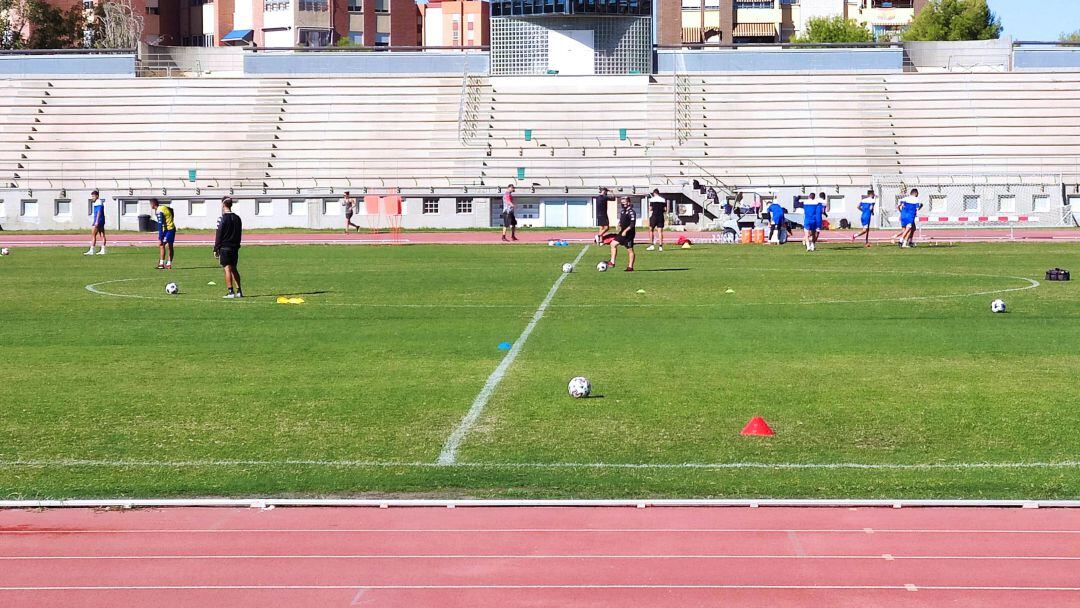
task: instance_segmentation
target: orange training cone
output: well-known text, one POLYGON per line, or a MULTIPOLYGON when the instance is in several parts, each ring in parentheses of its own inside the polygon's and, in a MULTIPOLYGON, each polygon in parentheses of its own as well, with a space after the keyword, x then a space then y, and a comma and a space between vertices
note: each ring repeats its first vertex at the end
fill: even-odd
POLYGON ((741 431, 741 435, 748 436, 773 436, 774 432, 769 426, 763 418, 759 416, 754 416, 741 431))

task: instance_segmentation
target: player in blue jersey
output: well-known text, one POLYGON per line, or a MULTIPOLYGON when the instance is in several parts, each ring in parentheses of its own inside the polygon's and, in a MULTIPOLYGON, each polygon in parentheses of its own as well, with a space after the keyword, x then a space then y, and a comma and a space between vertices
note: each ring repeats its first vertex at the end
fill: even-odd
POLYGON ((769 216, 769 221, 770 231, 768 240, 771 244, 775 235, 777 244, 783 244, 786 240, 785 230, 786 216, 786 209, 774 200, 767 209, 769 216))
POLYGON ((900 212, 900 222, 903 229, 901 236, 901 248, 910 248, 913 244, 913 238, 916 228, 916 215, 923 205, 918 200, 919 191, 913 188, 908 196, 901 198, 897 205, 900 212))
POLYGON ((155 214, 158 227, 159 251, 159 262, 156 269, 172 269, 174 258, 174 245, 176 230, 173 211, 168 204, 161 204, 157 198, 151 198, 150 203, 151 209, 155 214))
POLYGON ((90 196, 89 201, 91 208, 90 218, 92 230, 92 243, 90 247, 83 255, 95 255, 94 247, 97 246, 98 236, 102 238, 102 244, 97 254, 102 255, 106 254, 107 238, 105 232, 105 200, 100 195, 98 190, 93 190, 90 196))
POLYGON ((860 222, 862 230, 852 236, 852 242, 854 242, 861 236, 865 237, 865 246, 870 248, 869 238, 870 228, 877 201, 876 195, 873 189, 870 189, 860 202, 858 207, 861 213, 860 222))
POLYGON ((815 194, 811 193, 808 200, 804 202, 804 244, 808 252, 816 251, 816 245, 822 225, 822 218, 824 210, 824 200, 819 200, 815 194))

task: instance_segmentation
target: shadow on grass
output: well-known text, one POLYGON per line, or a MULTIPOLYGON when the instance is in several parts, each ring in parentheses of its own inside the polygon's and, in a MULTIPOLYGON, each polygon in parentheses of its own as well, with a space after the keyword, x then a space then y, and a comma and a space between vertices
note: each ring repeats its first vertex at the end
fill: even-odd
POLYGON ((661 269, 655 269, 635 270, 638 272, 679 272, 692 270, 688 268, 663 268, 661 269))
POLYGON ((319 295, 334 293, 332 290, 323 290, 319 291, 299 292, 294 292, 270 294, 265 294, 249 296, 245 296, 245 299, 250 298, 268 298, 289 297, 319 295))

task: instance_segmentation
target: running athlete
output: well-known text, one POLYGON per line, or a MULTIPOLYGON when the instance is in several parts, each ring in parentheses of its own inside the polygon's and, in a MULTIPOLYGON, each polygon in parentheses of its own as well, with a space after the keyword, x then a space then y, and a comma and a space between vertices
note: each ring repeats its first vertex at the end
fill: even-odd
POLYGON ((876 195, 873 189, 870 189, 860 203, 858 207, 861 213, 860 221, 862 230, 852 236, 852 242, 854 242, 861 236, 865 237, 865 245, 868 249, 871 246, 869 240, 870 226, 877 201, 876 195))
POLYGON ((786 239, 784 236, 784 227, 786 219, 786 209, 775 200, 768 208, 770 232, 768 242, 772 242, 775 235, 777 244, 783 244, 786 239))
POLYGON ((101 198, 98 190, 94 190, 91 194, 89 200, 91 208, 92 243, 90 247, 83 255, 94 255, 94 248, 97 244, 99 234, 103 242, 97 255, 106 255, 107 238, 105 232, 105 199, 101 198))
POLYGON ((901 248, 910 248, 913 244, 913 238, 916 228, 916 215, 923 205, 918 200, 919 191, 913 188, 910 192, 909 196, 900 199, 898 206, 900 213, 900 222, 903 229, 901 237, 901 248))
POLYGON ((219 218, 214 247, 214 253, 224 271, 224 276, 228 292, 224 297, 226 299, 243 298, 240 275, 237 269, 239 248, 241 247, 242 233, 242 222, 240 217, 232 212, 233 200, 227 196, 222 198, 222 216, 219 218))
POLYGON ((597 245, 603 243, 610 227, 610 220, 608 210, 608 204, 613 198, 609 193, 608 189, 604 187, 600 187, 598 195, 593 198, 595 215, 596 217, 597 233, 594 238, 594 241, 597 245))
POLYGON ((168 204, 161 204, 157 198, 151 198, 150 202, 151 210, 155 212, 158 228, 159 250, 159 261, 156 269, 172 269, 174 258, 174 244, 176 231, 173 211, 168 204))
POLYGON ((818 200, 814 193, 811 193, 808 200, 804 204, 804 244, 808 252, 812 252, 816 250, 816 243, 818 239, 822 224, 823 205, 824 201, 818 200))
POLYGON ((360 231, 360 227, 350 221, 357 210, 357 202, 355 198, 350 196, 350 192, 345 190, 341 203, 344 208, 345 216, 344 234, 348 234, 350 226, 351 227, 355 228, 356 233, 360 231))
POLYGON ((667 208, 667 201, 660 193, 658 189, 654 189, 651 194, 648 201, 650 212, 649 222, 650 232, 650 245, 646 251, 654 251, 657 247, 657 241, 656 234, 658 234, 658 247, 660 252, 663 252, 664 237, 665 215, 667 208))
POLYGON ((628 266, 624 271, 633 272, 636 258, 634 250, 634 241, 636 234, 636 226, 637 218, 629 197, 624 197, 620 199, 621 205, 619 215, 619 232, 611 243, 611 254, 608 264, 613 267, 616 262, 618 245, 624 246, 628 252, 628 266))
POLYGON ((503 200, 502 217, 503 221, 502 236, 502 241, 508 241, 507 236, 507 229, 510 228, 510 240, 517 241, 516 233, 517 219, 516 221, 514 197, 515 186, 510 184, 503 195, 503 200))

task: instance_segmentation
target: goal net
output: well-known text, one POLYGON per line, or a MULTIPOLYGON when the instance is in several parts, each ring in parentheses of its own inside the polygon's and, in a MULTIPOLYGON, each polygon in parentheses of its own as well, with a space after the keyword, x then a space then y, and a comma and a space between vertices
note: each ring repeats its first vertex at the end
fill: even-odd
POLYGON ((899 227, 896 206, 898 200, 914 188, 919 189, 919 199, 924 206, 919 216, 927 219, 920 223, 922 228, 968 226, 980 225, 985 227, 1004 226, 1051 227, 1077 226, 1072 207, 1080 204, 1080 195, 1073 195, 1066 191, 1060 175, 1048 174, 915 174, 875 176, 874 181, 882 209, 878 217, 881 227, 899 227))

